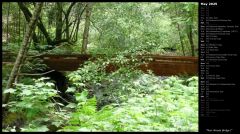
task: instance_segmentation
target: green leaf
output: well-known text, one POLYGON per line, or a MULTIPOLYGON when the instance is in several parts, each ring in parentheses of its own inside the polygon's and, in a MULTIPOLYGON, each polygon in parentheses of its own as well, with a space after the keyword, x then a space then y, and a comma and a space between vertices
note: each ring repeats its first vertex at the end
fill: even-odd
POLYGON ((59 131, 73 132, 75 132, 80 131, 78 130, 82 128, 78 126, 65 126, 64 128, 59 131))
POLYGON ((27 96, 32 94, 32 91, 28 90, 30 89, 26 89, 22 91, 21 95, 26 95, 27 96))
POLYGON ((34 131, 39 132, 47 132, 49 130, 46 125, 45 125, 38 127, 34 129, 32 129, 33 133, 34 131))
POLYGON ((61 123, 63 122, 52 122, 52 125, 56 125, 54 126, 58 127, 63 124, 61 123))
POLYGON ((78 131, 86 132, 91 130, 85 127, 82 128, 78 129, 78 131))
POLYGON ((74 103, 70 103, 65 107, 71 108, 75 108, 76 106, 76 104, 74 103))
POLYGON ((5 89, 3 93, 13 93, 17 90, 16 89, 10 88, 9 89, 5 89))
POLYGON ((77 93, 76 96, 76 100, 79 102, 85 102, 87 99, 88 91, 85 90, 80 93, 77 93))
POLYGON ((47 82, 46 85, 50 87, 54 86, 54 84, 49 82, 47 82))
POLYGON ((2 104, 2 107, 5 107, 9 104, 2 104))
POLYGON ((68 92, 73 92, 73 94, 76 90, 76 88, 72 87, 67 87, 69 88, 65 91, 68 92))
POLYGON ((46 84, 42 83, 36 83, 35 85, 38 87, 42 87, 46 84))

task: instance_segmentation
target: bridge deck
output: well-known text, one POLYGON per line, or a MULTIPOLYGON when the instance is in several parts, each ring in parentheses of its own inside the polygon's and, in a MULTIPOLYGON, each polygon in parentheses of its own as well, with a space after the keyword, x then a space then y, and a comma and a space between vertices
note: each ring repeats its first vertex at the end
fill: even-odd
MULTIPOLYGON (((159 75, 176 75, 183 74, 194 75, 198 75, 198 59, 197 57, 177 56, 172 56, 152 55, 142 55, 137 57, 143 59, 148 58, 152 58, 153 60, 139 66, 138 69, 140 69, 144 71, 145 72, 149 69, 153 71, 154 74, 159 75)), ((51 68, 60 71, 73 71, 78 69, 81 64, 88 60, 93 56, 89 55, 83 55, 77 54, 79 55, 44 55, 40 57, 44 60, 44 63, 48 65, 51 68)), ((114 65, 110 65, 107 69, 107 71, 112 71, 116 70, 116 66, 115 68, 114 65)), ((101 56, 103 55, 98 55, 101 56)))
MULTIPOLYGON (((173 56, 153 55, 138 55, 140 56, 136 56, 141 59, 152 58, 153 60, 139 66, 138 69, 142 69, 146 73, 148 69, 153 71, 154 74, 159 75, 176 75, 183 74, 194 75, 198 75, 198 57, 178 56, 173 56)), ((43 55, 38 58, 42 58, 45 64, 49 66, 52 69, 59 71, 74 71, 78 69, 80 65, 82 65, 85 61, 89 60, 93 56, 89 55, 75 54, 68 55, 64 54, 66 55, 43 55)), ((16 54, 10 53, 3 53, 2 57, 3 61, 4 62, 8 62, 14 60, 13 57, 17 55, 16 54)), ((109 71, 113 71, 117 68, 113 65, 109 65, 106 70, 109 71)), ((94 57, 102 57, 105 55, 98 55, 94 57)))

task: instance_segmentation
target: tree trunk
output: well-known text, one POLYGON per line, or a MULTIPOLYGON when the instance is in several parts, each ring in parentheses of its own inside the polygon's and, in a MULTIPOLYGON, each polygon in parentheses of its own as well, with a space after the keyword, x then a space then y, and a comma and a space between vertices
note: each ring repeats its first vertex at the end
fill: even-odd
POLYGON ((76 3, 77 2, 72 2, 67 10, 67 11, 65 15, 66 27, 66 39, 70 40, 70 33, 69 26, 70 28, 69 23, 69 16, 73 7, 76 3))
POLYGON ((26 30, 26 20, 24 20, 23 29, 23 34, 22 34, 24 37, 26 30))
MULTIPOLYGON (((41 31, 45 37, 47 41, 47 42, 49 45, 53 45, 54 44, 49 35, 40 18, 40 16, 37 23, 38 28, 41 30, 41 31)), ((27 21, 29 22, 30 19, 28 19, 32 17, 31 11, 30 13, 29 9, 21 2, 18 2, 18 4, 25 16, 27 21)))
POLYGON ((70 34, 70 39, 72 40, 74 33, 74 29, 77 29, 75 27, 77 23, 77 17, 74 21, 72 30, 70 34))
MULTIPOLYGON (((49 50, 54 48, 56 44, 58 44, 64 42, 69 42, 69 40, 67 39, 62 39, 58 41, 54 41, 50 38, 49 34, 43 24, 41 20, 41 17, 39 17, 37 24, 38 27, 44 36, 49 46, 47 49, 49 50)), ((22 2, 18 2, 18 4, 25 16, 27 20, 32 16, 31 12, 29 10, 22 2)), ((76 3, 74 1, 69 8, 67 14, 69 14, 73 5, 76 3)), ((34 40, 34 37, 33 38, 34 40)))
POLYGON ((69 22, 68 17, 67 15, 66 22, 66 39, 70 40, 69 39, 70 37, 69 34, 69 22))
POLYGON ((56 36, 55 34, 56 38, 56 41, 60 41, 62 38, 62 3, 60 2, 55 3, 57 4, 57 8, 56 23, 56 36))
POLYGON ((83 36, 82 47, 82 51, 80 51, 84 54, 86 54, 88 41, 89 31, 90 21, 91 11, 92 7, 90 6, 92 6, 91 3, 87 3, 86 7, 86 11, 85 26, 83 36))
POLYGON ((194 56, 195 56, 194 46, 193 37, 192 29, 192 25, 189 25, 188 28, 188 38, 190 43, 191 49, 191 55, 194 56))
POLYGON ((9 17, 10 7, 10 3, 9 1, 8 6, 7 16, 7 20, 6 27, 7 25, 6 34, 6 43, 8 46, 9 40, 9 17))
POLYGON ((21 34, 21 9, 19 7, 18 15, 19 19, 18 22, 19 20, 18 27, 18 36, 19 34, 18 42, 20 46, 21 34))
POLYGON ((80 18, 81 17, 77 18, 77 22, 75 30, 72 37, 73 39, 72 38, 73 42, 77 42, 78 38, 78 33, 80 22, 80 18))
MULTIPOLYGON (((180 41, 183 54, 185 57, 185 51, 184 47, 183 38, 181 33, 181 29, 179 23, 176 23, 177 25, 178 32, 180 41)), ((177 9, 177 4, 175 4, 175 7, 176 11, 175 9, 176 16, 179 16, 179 11, 177 10, 178 8, 177 9)))
MULTIPOLYGON (((28 12, 24 4, 20 2, 18 4, 20 9, 21 9, 24 15, 27 22, 29 23, 30 22, 30 18, 31 18, 29 14, 30 11, 28 12)), ((32 38, 33 40, 33 44, 36 48, 37 46, 37 45, 39 42, 38 38, 34 30, 32 38)), ((23 31, 23 35, 25 35, 25 34, 26 30, 25 32, 26 28, 25 27, 23 31)), ((24 23, 24 27, 26 26, 24 23)))
MULTIPOLYGON (((25 33, 24 39, 22 43, 22 45, 17 56, 14 66, 9 77, 9 79, 7 83, 6 89, 13 87, 13 83, 19 70, 19 68, 24 57, 27 52, 26 49, 28 48, 30 40, 31 40, 33 33, 34 29, 35 30, 38 18, 41 12, 41 9, 43 5, 43 3, 37 3, 35 10, 29 24, 27 28, 26 35, 25 33)), ((3 104, 6 104, 8 102, 10 95, 9 93, 8 93, 3 96, 3 104)))
POLYGON ((76 26, 75 33, 73 34, 73 38, 74 38, 73 40, 73 42, 77 42, 78 39, 78 31, 79 31, 79 26, 81 21, 81 17, 84 11, 85 11, 85 7, 84 6, 81 12, 78 16, 78 18, 77 18, 77 27, 76 26), (75 37, 75 38, 74 37, 75 37))
POLYGON ((177 22, 177 25, 179 37, 181 44, 183 54, 185 57, 185 52, 184 45, 181 33, 181 30, 179 24, 177 22))
MULTIPOLYGON (((18 42, 18 37, 17 39, 18 33, 18 27, 19 23, 16 19, 15 24, 15 33, 14 31, 15 35, 15 39, 14 37, 15 42, 18 42)), ((20 17, 18 16, 17 14, 16 18, 20 17)))

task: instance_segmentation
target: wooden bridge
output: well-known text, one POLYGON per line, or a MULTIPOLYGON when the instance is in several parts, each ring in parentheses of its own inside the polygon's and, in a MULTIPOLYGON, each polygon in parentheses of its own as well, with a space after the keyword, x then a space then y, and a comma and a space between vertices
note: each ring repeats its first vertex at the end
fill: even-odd
MULTIPOLYGON (((142 60, 150 58, 153 60, 149 61, 146 60, 146 63, 139 66, 137 68, 143 70, 141 71, 147 72, 147 70, 152 70, 153 73, 157 75, 167 76, 172 75, 178 75, 182 74, 193 75, 198 75, 198 57, 178 56, 172 56, 152 55, 140 55, 136 57, 141 59, 142 60)), ((48 67, 57 71, 74 71, 78 69, 84 62, 89 60, 93 57, 90 55, 75 54, 73 55, 45 55, 39 56, 48 67)), ((107 67, 107 71, 114 71, 117 69, 114 65, 110 65, 107 67)), ((10 56, 8 55, 3 53, 2 57, 6 62, 6 58, 10 56)))
MULTIPOLYGON (((142 70, 146 73, 148 69, 153 71, 154 74, 159 75, 176 75, 183 74, 194 75, 198 75, 198 58, 196 57, 169 56, 155 55, 142 55, 144 56, 139 56, 137 57, 143 59, 153 58, 151 59, 153 60, 149 61, 146 60, 146 64, 142 64, 137 68, 142 70)), ((58 71, 73 71, 78 69, 80 65, 81 65, 86 61, 91 60, 89 59, 93 56, 89 55, 43 55, 41 57, 46 65, 50 66, 49 67, 58 71)), ((115 68, 114 65, 110 65, 107 67, 107 71, 112 71, 116 70, 116 66, 115 68)))

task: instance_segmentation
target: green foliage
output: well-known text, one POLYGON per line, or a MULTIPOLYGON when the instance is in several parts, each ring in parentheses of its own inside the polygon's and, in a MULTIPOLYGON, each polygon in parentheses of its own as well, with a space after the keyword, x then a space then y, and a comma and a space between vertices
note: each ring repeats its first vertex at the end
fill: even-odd
POLYGON ((47 65, 43 63, 43 59, 37 58, 32 58, 34 59, 30 59, 26 60, 27 61, 23 64, 22 68, 22 72, 34 72, 43 71, 49 68, 48 67, 47 65))
POLYGON ((19 51, 20 47, 20 45, 16 43, 10 43, 7 45, 3 45, 2 47, 2 51, 8 51, 13 53, 17 53, 19 51))
MULTIPOLYGON (((74 50, 74 46, 71 45, 73 44, 68 44, 64 43, 60 44, 63 45, 54 49, 49 52, 51 54, 57 54, 55 55, 60 54, 72 54, 74 50)), ((77 50, 80 52, 81 49, 77 50)))
MULTIPOLYGON (((74 94, 76 102, 70 102, 65 106, 54 99, 61 97, 57 93, 49 79, 42 78, 37 80, 32 80, 28 77, 21 78, 15 88, 5 89, 3 93, 11 93, 11 102, 2 105, 7 108, 10 113, 5 116, 3 131, 8 131, 13 132, 20 128, 21 131, 31 132, 36 131, 42 132, 47 131, 125 131, 197 131, 198 125, 198 77, 157 77, 150 72, 146 74, 134 68, 142 63, 134 56, 137 55, 153 53, 169 55, 182 55, 182 48, 181 43, 183 42, 187 55, 189 55, 191 48, 189 44, 188 34, 192 31, 194 44, 197 45, 197 32, 198 28, 197 19, 197 3, 188 3, 182 2, 180 3, 95 3, 92 12, 88 48, 88 52, 92 54, 106 54, 106 57, 100 58, 96 60, 86 62, 76 71, 71 72, 68 76, 70 83, 66 93, 74 94), (164 48, 172 48, 177 50, 173 52, 170 52, 164 48), (105 68, 116 68, 111 72, 105 68), (188 29, 190 25, 192 28, 188 29)), ((81 18, 80 14, 85 4, 77 3, 69 13, 69 28, 66 24, 66 15, 71 3, 62 3, 63 18, 65 17, 62 27, 62 39, 66 38, 67 27, 72 32, 69 41, 75 42, 74 45, 59 43, 56 48, 48 52, 51 54, 67 54, 80 53, 84 23, 80 23, 79 27, 76 26, 77 18, 81 18), (75 29, 79 29, 78 33, 74 33, 75 29)), ((3 32, 4 44, 3 49, 12 52, 18 52, 22 38, 21 32, 26 24, 23 18, 23 14, 13 9, 17 9, 17 3, 11 3, 12 9, 8 9, 9 3, 3 3, 3 32), (11 11, 9 18, 18 18, 18 22, 11 19, 6 26, 7 10, 11 11), (6 44, 7 27, 8 25, 9 40, 8 44, 6 44)), ((55 42, 56 26, 56 17, 58 12, 56 3, 46 3, 42 11, 41 20, 46 28, 51 39, 55 42)), ((47 67, 38 59, 28 60, 22 69, 24 72, 41 71, 47 67)), ((40 30, 36 29, 36 33, 40 43, 36 46, 43 51, 49 45, 40 30)), ((2 77, 4 86, 11 70, 11 66, 5 65, 3 69, 2 77)), ((34 50, 33 44, 29 49, 29 54, 40 54, 34 50)), ((31 12, 34 8, 33 3, 25 3, 31 12)), ((15 61, 15 56, 11 58, 15 61)))
MULTIPOLYGON (((144 74, 126 67, 122 66, 116 71, 111 73, 107 73, 98 70, 103 67, 105 62, 89 62, 82 68, 68 75, 69 78, 76 87, 82 87, 82 89, 88 89, 86 85, 90 83, 94 86, 94 93, 95 97, 88 99, 86 90, 81 93, 76 93, 77 105, 71 105, 71 108, 77 109, 77 112, 71 113, 71 120, 66 124, 69 124, 59 131, 197 131, 198 121, 198 99, 197 95, 198 89, 198 77, 185 78, 181 79, 181 78, 172 76, 172 77, 160 79, 152 74, 144 74), (100 111, 96 111, 97 102, 102 102, 100 111), (97 76, 98 76, 102 76, 99 80, 97 76), (89 99, 91 103, 87 103, 89 99), (110 105, 109 102, 113 102, 110 105), (97 71, 93 73, 92 71, 97 71)), ((112 58, 110 61, 114 63, 122 65, 128 61, 120 55, 115 58, 117 59, 112 58)), ((73 88, 68 91, 75 91, 75 89, 73 88)))
MULTIPOLYGON (((85 66, 83 70, 78 70, 69 74, 69 78, 71 78, 74 86, 68 88, 67 92, 74 93, 76 99, 76 103, 70 103, 58 111, 55 106, 62 105, 50 100, 53 97, 57 97, 56 91, 52 88, 53 84, 48 82, 44 82, 44 78, 37 80, 34 85, 28 85, 18 84, 16 88, 4 90, 4 93, 10 93, 15 95, 18 99, 10 102, 3 107, 7 106, 11 112, 18 112, 25 113, 27 122, 20 130, 29 132, 34 131, 70 131, 74 132, 79 131, 159 131, 197 131, 198 125, 198 77, 183 78, 175 76, 169 77, 161 77, 159 78, 152 74, 144 74, 140 72, 135 72, 123 67, 116 71, 111 73, 102 72, 104 77, 94 79, 95 75, 89 77, 91 78, 80 77, 77 75, 86 76, 94 70, 99 70, 99 66, 91 68, 87 65, 93 66, 93 63, 88 62, 85 66), (98 86, 102 88, 95 89, 94 95, 89 96, 89 82, 94 86, 98 86), (113 103, 106 103, 99 108, 97 106, 102 100, 109 101, 113 103), (57 129, 50 129, 50 126, 53 126, 57 129), (82 91, 76 90, 80 87, 82 91), (76 84, 74 83, 83 83, 81 84, 76 84)), ((13 127, 8 127, 3 130, 6 131, 14 131, 13 127)))
MULTIPOLYGON (((133 58, 131 59, 127 58, 123 55, 117 55, 116 57, 110 58, 100 58, 99 57, 97 61, 91 61, 85 62, 85 64, 76 71, 72 72, 68 75, 68 77, 70 81, 77 90, 77 91, 81 91, 85 89, 86 89, 90 92, 92 92, 96 95, 99 105, 99 107, 110 102, 116 102, 120 101, 119 95, 124 93, 126 94, 132 92, 129 88, 125 88, 125 86, 131 85, 130 81, 135 78, 141 72, 137 70, 132 69, 140 62, 137 59, 133 58), (111 73, 107 73, 105 68, 109 65, 113 65, 118 68, 118 69, 111 73)), ((70 90, 74 90, 75 92, 75 89, 68 89, 70 90)))
MULTIPOLYGON (((141 46, 148 52, 169 55, 182 55, 181 42, 182 40, 188 56, 191 49, 187 35, 189 32, 188 26, 191 25, 192 27, 191 31, 194 33, 193 37, 195 48, 198 40, 198 4, 193 2, 165 3, 166 2, 156 3, 132 3, 95 3, 92 12, 89 36, 88 51, 90 53, 94 53, 115 54, 120 51, 131 50, 141 46), (176 52, 172 53, 162 50, 166 47, 177 48, 176 52), (179 32, 182 33, 182 39, 179 39, 179 32), (180 24, 180 29, 178 29, 176 24, 180 24), (150 46, 151 44, 151 48, 147 48, 150 46)), ((3 45, 3 50, 9 50, 12 52, 18 52, 23 35, 20 31, 24 31, 24 27, 26 24, 23 13, 14 9, 18 9, 17 3, 10 3, 11 8, 8 17, 8 2, 3 5, 3 32, 4 44, 6 43, 7 27, 8 24, 9 41, 7 45, 3 45), (14 22, 12 18, 18 18, 14 22), (9 21, 7 25, 7 17, 9 21)), ((82 40, 82 35, 84 28, 84 23, 80 23, 78 33, 74 33, 77 25, 75 23, 80 15, 84 6, 84 3, 77 2, 69 13, 72 18, 68 20, 70 33, 72 37, 68 40, 74 44, 72 45, 68 44, 58 47, 61 44, 56 44, 56 49, 50 52, 56 54, 63 54, 80 53, 82 40)), ((56 3, 46 3, 41 14, 41 20, 51 39, 54 40, 56 32, 56 18, 59 11, 57 8, 56 3)), ((41 31, 37 28, 36 32, 39 42, 36 47, 36 49, 45 49, 48 45, 41 31)), ((66 39, 66 20, 64 19, 62 27, 62 39, 66 39)), ((72 3, 62 3, 62 11, 67 12, 68 9, 72 3)), ((31 3, 25 3, 31 12, 35 6, 31 3)), ((30 51, 34 50, 36 46, 32 45, 30 51)), ((61 15, 65 16, 64 13, 61 15)))
MULTIPOLYGON (((137 96, 133 97, 129 97, 127 100, 116 107, 115 104, 108 105, 104 106, 100 111, 96 111, 96 101, 95 97, 86 100, 87 96, 86 91, 84 91, 78 95, 85 99, 79 99, 78 104, 76 112, 72 113, 70 119, 67 123, 68 125, 64 126, 60 131, 197 131, 198 125, 198 120, 197 87, 198 79, 195 77, 190 78, 185 81, 177 77, 170 77, 160 82, 159 85, 154 85, 147 88, 154 88, 154 90, 151 94, 147 93, 142 93, 137 96), (192 82, 187 85, 183 85, 184 82, 192 82)), ((154 76, 146 75, 141 79, 149 79, 154 76)), ((151 82, 145 84, 146 87, 152 84, 152 82, 156 82, 156 79, 151 82)))
MULTIPOLYGON (((28 124, 25 127, 21 128, 23 132, 24 131, 44 131, 48 130, 45 125, 41 124, 44 123, 51 122, 56 124, 63 123, 63 120, 68 117, 65 117, 59 113, 57 112, 57 108, 63 105, 60 103, 55 101, 54 98, 58 96, 57 91, 53 88, 54 84, 50 82, 44 82, 49 79, 47 78, 42 78, 35 80, 35 81, 34 85, 32 85, 16 84, 16 88, 5 89, 3 93, 11 93, 13 97, 14 95, 15 100, 13 100, 2 106, 8 108, 9 112, 16 113, 21 113, 24 115, 18 115, 25 117, 24 122, 24 124, 28 124)), ((7 116, 5 120, 9 118, 7 116)))
POLYGON ((16 88, 12 89, 13 88, 7 89, 5 89, 3 93, 10 93, 14 95, 15 95, 15 97, 19 98, 18 103, 15 101, 10 102, 7 104, 4 105, 8 107, 9 107, 9 111, 14 112, 18 112, 25 111, 29 119, 31 119, 36 116, 43 113, 47 112, 50 108, 54 108, 54 106, 55 104, 50 101, 51 98, 57 96, 57 92, 53 87, 54 84, 49 82, 43 82, 44 78, 40 78, 42 79, 35 80, 35 84, 33 85, 16 84, 16 88))
POLYGON ((100 62, 101 63, 103 62, 99 60, 98 63, 94 62, 88 61, 84 63, 83 67, 81 67, 76 71, 73 72, 68 75, 69 78, 75 86, 83 86, 81 87, 87 86, 83 83, 91 82, 90 81, 94 83, 96 83, 100 81, 104 76, 105 75, 104 71, 104 67, 106 66, 102 65, 104 66, 100 66, 100 62))
POLYGON ((3 64, 2 67, 2 88, 6 87, 7 81, 10 75, 11 71, 13 67, 13 64, 3 64))
MULTIPOLYGON (((135 49, 142 50, 147 52, 170 55, 182 55, 181 44, 178 31, 184 34, 188 32, 184 29, 188 25, 193 25, 193 31, 197 31, 197 3, 189 3, 184 2, 178 3, 165 3, 164 2, 160 3, 97 3, 94 7, 91 20, 92 20, 92 25, 90 33, 90 38, 89 51, 92 53, 116 53, 119 51, 129 50, 134 52, 135 49), (166 47, 176 48, 178 52, 172 53, 167 52, 162 49, 166 47), (176 23, 181 24, 180 30, 176 28, 176 23), (180 11, 178 15, 176 15, 176 11, 180 11)), ((184 45, 185 48, 190 49, 189 43, 187 38, 188 37, 184 36, 184 40, 186 41, 184 45)), ((194 41, 197 42, 197 36, 194 36, 194 41)), ((194 43, 195 45, 198 43, 194 43)), ((196 32, 193 33, 197 34, 196 32)))
MULTIPOLYGON (((2 88, 5 88, 10 74, 12 70, 13 66, 13 64, 3 64, 2 69, 2 88)), ((21 83, 29 85, 34 83, 34 81, 32 77, 23 76, 25 77, 19 76, 19 83, 21 83)), ((38 63, 33 65, 36 65, 34 66, 43 65, 38 63)), ((24 67, 23 70, 25 71, 24 67)), ((28 71, 30 71, 29 68, 28 71)), ((39 70, 41 69, 40 67, 39 70)), ((27 73, 27 68, 26 71, 27 73)))

